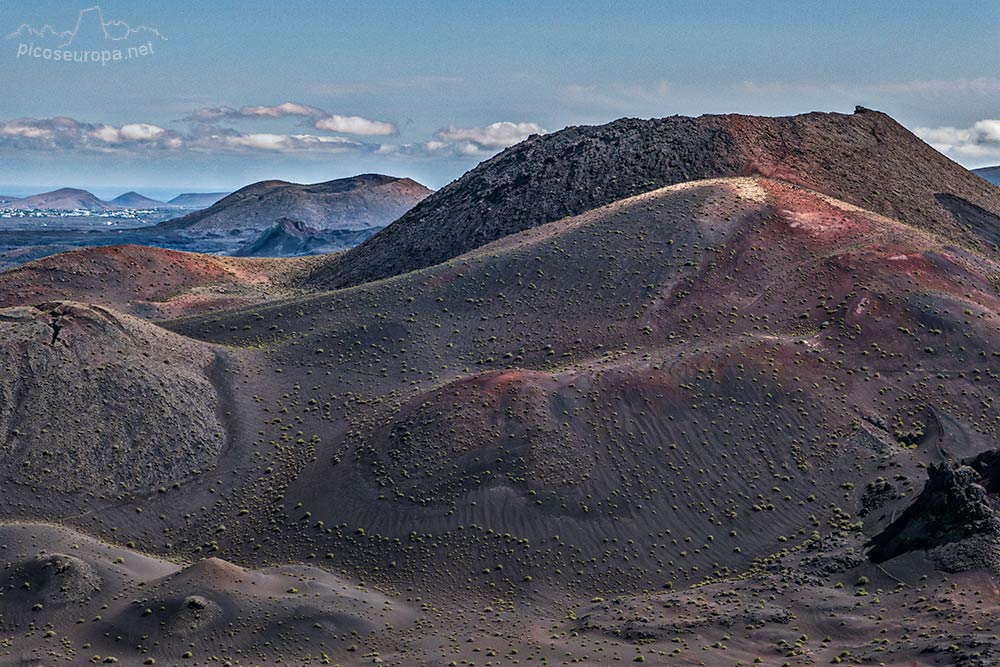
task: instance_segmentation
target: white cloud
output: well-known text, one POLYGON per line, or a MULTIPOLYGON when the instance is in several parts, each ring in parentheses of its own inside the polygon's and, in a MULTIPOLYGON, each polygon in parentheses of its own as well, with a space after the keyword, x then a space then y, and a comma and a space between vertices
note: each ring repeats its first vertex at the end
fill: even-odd
POLYGON ((167 132, 164 128, 149 124, 137 123, 139 124, 129 124, 123 125, 120 129, 121 136, 126 140, 135 141, 150 141, 158 139, 164 136, 167 132))
MULTIPOLYGON (((245 132, 240 128, 204 121, 194 123, 182 132, 154 124, 138 122, 119 125, 108 123, 91 123, 64 117, 34 119, 30 118, 0 120, 0 153, 16 154, 21 151, 127 153, 138 155, 159 151, 189 151, 206 154, 253 154, 284 153, 301 155, 343 153, 390 155, 405 159, 436 159, 445 160, 487 157, 536 133, 546 133, 545 129, 533 122, 498 122, 480 127, 448 127, 439 131, 432 137, 410 143, 380 142, 361 138, 395 133, 397 129, 392 123, 371 120, 356 116, 328 115, 309 120, 319 130, 245 132)), ((278 114, 303 116, 311 111, 308 107, 292 108, 293 102, 263 109, 237 110, 237 114, 278 114)), ((214 115, 230 117, 228 107, 213 107, 210 114, 204 109, 197 111, 204 119, 214 115)))
POLYGON ((525 140, 529 136, 533 134, 543 134, 548 132, 538 124, 529 122, 517 122, 501 121, 482 127, 463 128, 455 127, 449 127, 438 132, 437 136, 441 141, 454 144, 459 152, 469 154, 480 152, 490 149, 505 148, 525 140))
POLYGON ((150 124, 137 123, 133 124, 126 124, 118 128, 107 125, 99 125, 88 133, 89 137, 101 142, 111 144, 120 144, 126 142, 153 142, 165 137, 169 133, 166 129, 150 124))
POLYGON ((475 143, 467 141, 457 143, 455 147, 460 154, 474 156, 483 152, 483 148, 479 145, 475 143))
POLYGON ((279 104, 271 106, 262 105, 258 106, 245 106, 239 109, 229 106, 204 107, 196 110, 187 116, 184 120, 195 121, 211 121, 223 119, 270 118, 279 118, 289 116, 312 117, 322 117, 328 115, 325 111, 308 105, 292 102, 284 102, 279 104))
POLYGON ((265 152, 341 152, 350 150, 375 152, 379 145, 361 143, 341 136, 306 133, 243 133, 235 129, 201 124, 183 134, 153 124, 143 123, 129 123, 118 126, 105 123, 87 123, 68 118, 33 119, 24 118, 4 121, 0 119, 0 151, 7 149, 15 151, 50 151, 141 152, 186 149, 202 152, 260 151, 265 152))
POLYGON ((206 107, 197 109, 186 116, 183 120, 189 121, 206 122, 227 118, 236 118, 240 117, 240 110, 229 106, 219 106, 215 107, 206 107))
POLYGON ((316 129, 362 136, 383 136, 395 134, 398 130, 394 124, 382 121, 372 120, 357 116, 348 116, 332 114, 318 120, 315 124, 316 129))
POLYGON ((502 121, 479 127, 458 127, 452 126, 438 131, 433 139, 415 143, 404 143, 392 145, 384 144, 376 151, 381 154, 391 153, 419 159, 446 159, 487 158, 497 153, 502 149, 523 141, 533 134, 543 134, 548 131, 536 123, 502 121))
POLYGON ((276 118, 284 116, 303 116, 308 117, 321 116, 326 113, 320 109, 299 103, 289 102, 285 102, 274 106, 249 106, 243 107, 240 111, 241 115, 251 117, 267 117, 276 118))
POLYGON ((295 134, 254 133, 248 134, 222 135, 210 138, 228 146, 275 152, 320 151, 328 151, 339 152, 360 146, 356 143, 341 137, 304 134, 295 134))
POLYGON ((0 125, 0 136, 7 137, 18 137, 28 139, 50 139, 53 135, 53 130, 49 128, 37 125, 27 120, 13 120, 0 125))
POLYGON ((183 137, 177 133, 152 124, 134 123, 117 126, 101 123, 88 123, 65 117, 52 118, 0 120, 0 149, 23 150, 95 150, 104 152, 115 150, 177 149, 183 145, 183 137))
POLYGON ((319 108, 296 102, 285 102, 272 106, 246 106, 239 108, 228 106, 205 107, 196 110, 183 119, 190 122, 212 122, 222 120, 273 119, 296 117, 315 119, 314 127, 320 130, 362 136, 386 136, 396 134, 398 128, 392 123, 351 115, 331 114, 319 108))
POLYGON ((987 161, 992 160, 1000 161, 1000 119, 985 119, 976 122, 969 128, 959 128, 950 126, 914 128, 914 133, 938 150, 957 160, 987 161))
POLYGON ((108 144, 116 144, 121 143, 121 137, 119 129, 109 125, 100 125, 88 133, 88 136, 93 139, 108 144))
POLYGON ((38 119, 30 118, 21 118, 4 121, 0 120, 0 139, 4 140, 3 145, 13 145, 26 148, 39 147, 54 147, 78 142, 82 132, 89 127, 71 118, 63 117, 38 119))

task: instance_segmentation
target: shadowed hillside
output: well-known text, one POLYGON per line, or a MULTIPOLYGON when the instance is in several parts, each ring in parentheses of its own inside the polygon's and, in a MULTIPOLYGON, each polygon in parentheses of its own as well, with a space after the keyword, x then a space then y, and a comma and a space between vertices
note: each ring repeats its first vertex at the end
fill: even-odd
POLYGON ((993 167, 988 167, 972 170, 978 175, 996 185, 1000 185, 1000 166, 995 166, 993 167))
MULTIPOLYGON (((317 567, 295 566, 249 570, 217 558, 206 558, 186 566, 140 554, 90 538, 75 531, 49 525, 0 526, 0 534, 8 561, 3 580, 6 590, 0 594, 0 610, 8 627, 45 623, 48 643, 58 635, 50 628, 59 628, 60 646, 84 646, 80 664, 150 665, 173 658, 190 662, 200 659, 207 640, 238 660, 239 654, 269 655, 296 654, 307 641, 314 650, 317 664, 329 664, 329 656, 348 661, 357 651, 357 643, 410 621, 415 614, 409 605, 396 602, 317 567), (42 552, 37 549, 39 542, 46 544, 42 552), (138 590, 142 598, 130 597, 138 590)), ((0 660, 11 661, 9 646, 0 660)))
POLYGON ((356 230, 318 230, 298 221, 287 218, 280 218, 275 225, 264 231, 256 238, 246 243, 232 254, 238 257, 302 257, 336 252, 354 246, 372 236, 380 228, 372 228, 356 230))

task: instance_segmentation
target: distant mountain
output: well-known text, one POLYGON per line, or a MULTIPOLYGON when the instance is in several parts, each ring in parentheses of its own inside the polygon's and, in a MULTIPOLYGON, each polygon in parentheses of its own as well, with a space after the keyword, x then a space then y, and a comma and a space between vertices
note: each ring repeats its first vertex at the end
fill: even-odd
POLYGON ((288 218, 280 218, 275 225, 261 233, 257 238, 249 242, 232 254, 238 257, 290 257, 314 255, 333 252, 354 246, 368 239, 382 227, 376 227, 359 230, 320 230, 306 225, 299 221, 288 218))
POLYGON ((108 202, 110 205, 124 208, 141 209, 154 209, 172 207, 172 206, 164 202, 150 198, 133 191, 129 191, 108 202))
POLYGON ((975 173, 986 180, 997 185, 1000 185, 1000 166, 995 166, 989 167, 971 170, 975 173))
POLYGON ((21 210, 68 210, 83 209, 96 211, 109 209, 114 207, 104 202, 88 191, 74 188, 61 188, 56 190, 31 196, 11 202, 9 208, 21 210))
POLYGON ((357 231, 387 225, 430 194, 430 190, 411 179, 372 174, 358 176, 309 185, 303 185, 275 180, 259 182, 240 189, 206 209, 162 223, 158 227, 164 230, 184 230, 188 232, 224 234, 257 234, 272 227, 281 218, 290 218, 318 230, 346 230, 357 231))
POLYGON ((225 192, 218 192, 214 193, 183 193, 166 202, 178 207, 190 209, 201 209, 210 207, 229 194, 225 192))

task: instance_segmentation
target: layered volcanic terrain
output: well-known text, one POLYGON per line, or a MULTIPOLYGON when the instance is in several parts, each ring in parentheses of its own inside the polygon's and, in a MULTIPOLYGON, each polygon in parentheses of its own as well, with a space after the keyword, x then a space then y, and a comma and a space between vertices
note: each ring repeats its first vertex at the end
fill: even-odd
POLYGON ((2 275, 0 326, 3 512, 0 664, 179 664, 606 665, 619 661, 671 665, 989 665, 1000 657, 998 418, 994 403, 1000 377, 1000 190, 934 152, 882 113, 864 111, 773 119, 737 116, 628 120, 527 139, 444 188, 354 251, 303 260, 230 259, 127 247, 60 255, 2 275))

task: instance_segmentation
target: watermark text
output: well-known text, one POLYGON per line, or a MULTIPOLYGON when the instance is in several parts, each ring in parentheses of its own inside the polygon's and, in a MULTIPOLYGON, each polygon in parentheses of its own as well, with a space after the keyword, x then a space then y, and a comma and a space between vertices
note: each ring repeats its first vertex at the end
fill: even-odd
POLYGON ((17 47, 16 58, 34 58, 48 61, 80 63, 98 63, 103 66, 109 63, 144 57, 154 54, 154 43, 148 40, 145 44, 112 49, 92 50, 75 50, 46 47, 32 43, 19 43, 17 47))

